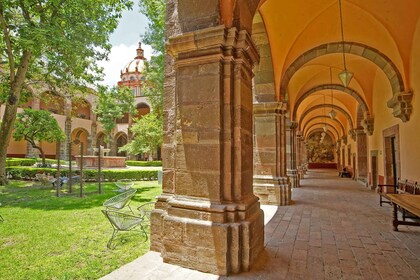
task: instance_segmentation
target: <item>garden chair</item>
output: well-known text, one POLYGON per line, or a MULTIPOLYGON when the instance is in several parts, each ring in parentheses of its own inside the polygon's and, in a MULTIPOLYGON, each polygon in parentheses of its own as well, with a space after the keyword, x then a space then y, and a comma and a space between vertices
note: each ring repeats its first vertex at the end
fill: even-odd
POLYGON ((124 192, 132 188, 134 184, 134 182, 129 180, 120 180, 116 182, 115 181, 115 185, 119 188, 118 191, 120 192, 124 192))
POLYGON ((108 249, 112 249, 112 242, 119 231, 127 231, 136 230, 137 226, 141 228, 137 231, 144 233, 147 241, 148 236, 142 225, 143 220, 142 217, 133 215, 128 213, 126 213, 110 210, 102 210, 103 214, 107 217, 110 222, 113 229, 113 233, 110 239, 107 244, 108 249))
MULTIPOLYGON (((0 214, 0 222, 3 222, 4 220, 4 219, 0 214)), ((1 207, 1 202, 0 205, 1 207)))
POLYGON ((117 195, 107 200, 103 203, 103 206, 107 208, 107 210, 120 210, 127 206, 132 214, 134 214, 130 206, 131 199, 135 194, 137 190, 138 189, 131 189, 123 193, 117 195))
POLYGON ((155 202, 148 202, 141 205, 137 208, 140 213, 141 217, 150 225, 151 217, 151 213, 155 207, 155 202))

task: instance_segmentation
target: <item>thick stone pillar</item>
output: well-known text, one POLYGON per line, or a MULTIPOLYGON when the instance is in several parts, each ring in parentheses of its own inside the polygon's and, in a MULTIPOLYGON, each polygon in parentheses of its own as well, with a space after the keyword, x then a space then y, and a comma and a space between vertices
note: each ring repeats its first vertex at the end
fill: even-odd
POLYGON ((222 275, 247 271, 263 249, 264 241, 264 229, 263 214, 252 188, 253 161, 252 150, 252 94, 251 90, 252 66, 258 59, 258 55, 249 35, 246 31, 238 31, 234 28, 229 29, 219 26, 185 34, 169 39, 168 51, 173 58, 166 57, 165 78, 163 166, 163 192, 158 198, 156 209, 152 212, 151 233, 151 249, 162 253, 163 261, 206 272, 222 275))
POLYGON ((262 204, 285 205, 290 204, 291 198, 291 192, 290 185, 287 178, 282 170, 285 163, 280 161, 280 147, 281 143, 280 139, 282 120, 282 114, 286 107, 286 104, 277 102, 269 102, 265 103, 254 103, 254 168, 253 185, 254 193, 259 197, 262 204))
POLYGON ((296 163, 296 129, 298 125, 297 122, 290 121, 286 121, 286 139, 287 171, 287 176, 288 176, 291 183, 291 187, 294 188, 300 187, 297 168, 296 163))
POLYGON ((341 171, 343 168, 343 166, 341 164, 341 140, 338 140, 337 143, 336 156, 337 166, 337 170, 341 171))
POLYGON ((115 138, 115 134, 113 130, 109 138, 109 142, 107 144, 110 149, 108 156, 116 156, 117 154, 117 143, 115 138))
POLYGON ((94 150, 95 147, 96 149, 96 146, 97 124, 95 120, 91 125, 91 131, 88 142, 88 150, 87 150, 89 155, 95 155, 94 150))
POLYGON ((358 129, 354 132, 356 132, 357 154, 357 180, 362 183, 367 185, 368 183, 368 161, 367 136, 363 129, 358 129))

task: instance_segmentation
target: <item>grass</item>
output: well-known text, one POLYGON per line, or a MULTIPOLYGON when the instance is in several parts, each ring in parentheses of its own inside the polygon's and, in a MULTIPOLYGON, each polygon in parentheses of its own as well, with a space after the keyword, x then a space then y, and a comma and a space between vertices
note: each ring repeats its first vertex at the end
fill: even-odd
MULTIPOLYGON (((143 236, 136 232, 123 232, 118 234, 115 242, 116 248, 112 250, 108 249, 106 245, 112 233, 111 225, 101 212, 103 202, 116 194, 117 187, 112 183, 107 183, 103 185, 104 194, 92 193, 97 191, 97 184, 85 184, 86 197, 82 198, 77 197, 78 189, 72 194, 65 194, 59 198, 55 197, 55 191, 49 188, 32 186, 32 182, 12 181, 8 186, 0 186, 0 213, 5 220, 0 226, 0 279, 97 279, 105 275, 149 251, 149 243, 143 236)), ((156 181, 142 182, 136 182, 134 187, 139 190, 131 203, 133 209, 144 202, 153 201, 157 195, 161 193, 161 188, 156 181)))

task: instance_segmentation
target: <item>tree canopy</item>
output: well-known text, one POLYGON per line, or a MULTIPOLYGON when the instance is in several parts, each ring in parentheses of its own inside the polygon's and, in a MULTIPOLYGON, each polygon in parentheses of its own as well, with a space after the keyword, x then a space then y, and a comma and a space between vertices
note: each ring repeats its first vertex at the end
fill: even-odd
POLYGON ((108 142, 113 129, 115 128, 117 119, 123 117, 125 112, 129 114, 134 113, 134 97, 132 92, 129 88, 125 87, 120 88, 115 86, 110 88, 102 86, 100 86, 98 92, 98 101, 95 109, 94 110, 97 115, 99 121, 102 125, 107 133, 106 132, 106 136, 105 141, 108 142))
POLYGON ((157 150, 162 144, 162 121, 154 114, 147 114, 138 119, 135 120, 135 123, 130 129, 134 136, 133 140, 129 143, 121 148, 120 147, 120 151, 126 151, 132 154, 146 153, 150 154, 157 150))
POLYGON ((0 99, 0 104, 5 103, 5 112, 3 116, 0 132, 0 185, 6 184, 5 167, 6 154, 23 89, 35 88, 35 84, 41 84, 53 91, 64 92, 66 96, 93 84, 101 78, 101 71, 96 62, 107 57, 111 46, 108 41, 109 36, 116 27, 123 11, 132 7, 132 2, 128 0, 83 0, 75 1, 53 0, 9 0, 0 2, 0 80, 2 93, 0 99))
POLYGON ((145 33, 142 38, 144 42, 152 47, 154 51, 153 55, 150 60, 145 63, 145 68, 143 72, 146 82, 143 87, 143 91, 148 98, 152 106, 153 111, 152 113, 157 115, 158 118, 162 119, 163 107, 164 75, 165 36, 165 24, 166 4, 166 0, 140 0, 139 4, 140 8, 140 12, 144 14, 148 19, 149 23, 145 33))
POLYGON ((65 136, 63 132, 59 126, 57 121, 51 114, 50 112, 41 110, 24 109, 24 111, 17 114, 17 120, 14 126, 15 129, 13 134, 13 138, 17 141, 25 140, 29 142, 32 146, 34 148, 39 150, 41 155, 42 161, 42 165, 45 166, 45 155, 43 150, 37 142, 42 142, 42 141, 51 143, 56 142, 61 140, 65 140, 65 136))

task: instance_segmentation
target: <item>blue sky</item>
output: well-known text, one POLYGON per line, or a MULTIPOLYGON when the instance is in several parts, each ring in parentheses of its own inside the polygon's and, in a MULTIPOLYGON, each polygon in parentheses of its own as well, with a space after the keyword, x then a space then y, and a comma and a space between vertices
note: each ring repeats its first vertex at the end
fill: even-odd
MULTIPOLYGON (((116 85, 119 80, 120 70, 130 61, 136 56, 136 50, 140 36, 144 33, 147 26, 147 18, 139 12, 138 4, 138 0, 134 0, 133 10, 129 11, 125 11, 116 30, 114 32, 110 37, 110 41, 112 45, 112 49, 109 55, 109 60, 100 62, 100 66, 104 67, 104 75, 105 73, 104 81, 100 84, 111 86, 116 85)), ((145 51, 145 57, 149 59, 152 51, 150 46, 142 44, 142 47, 145 51)))

